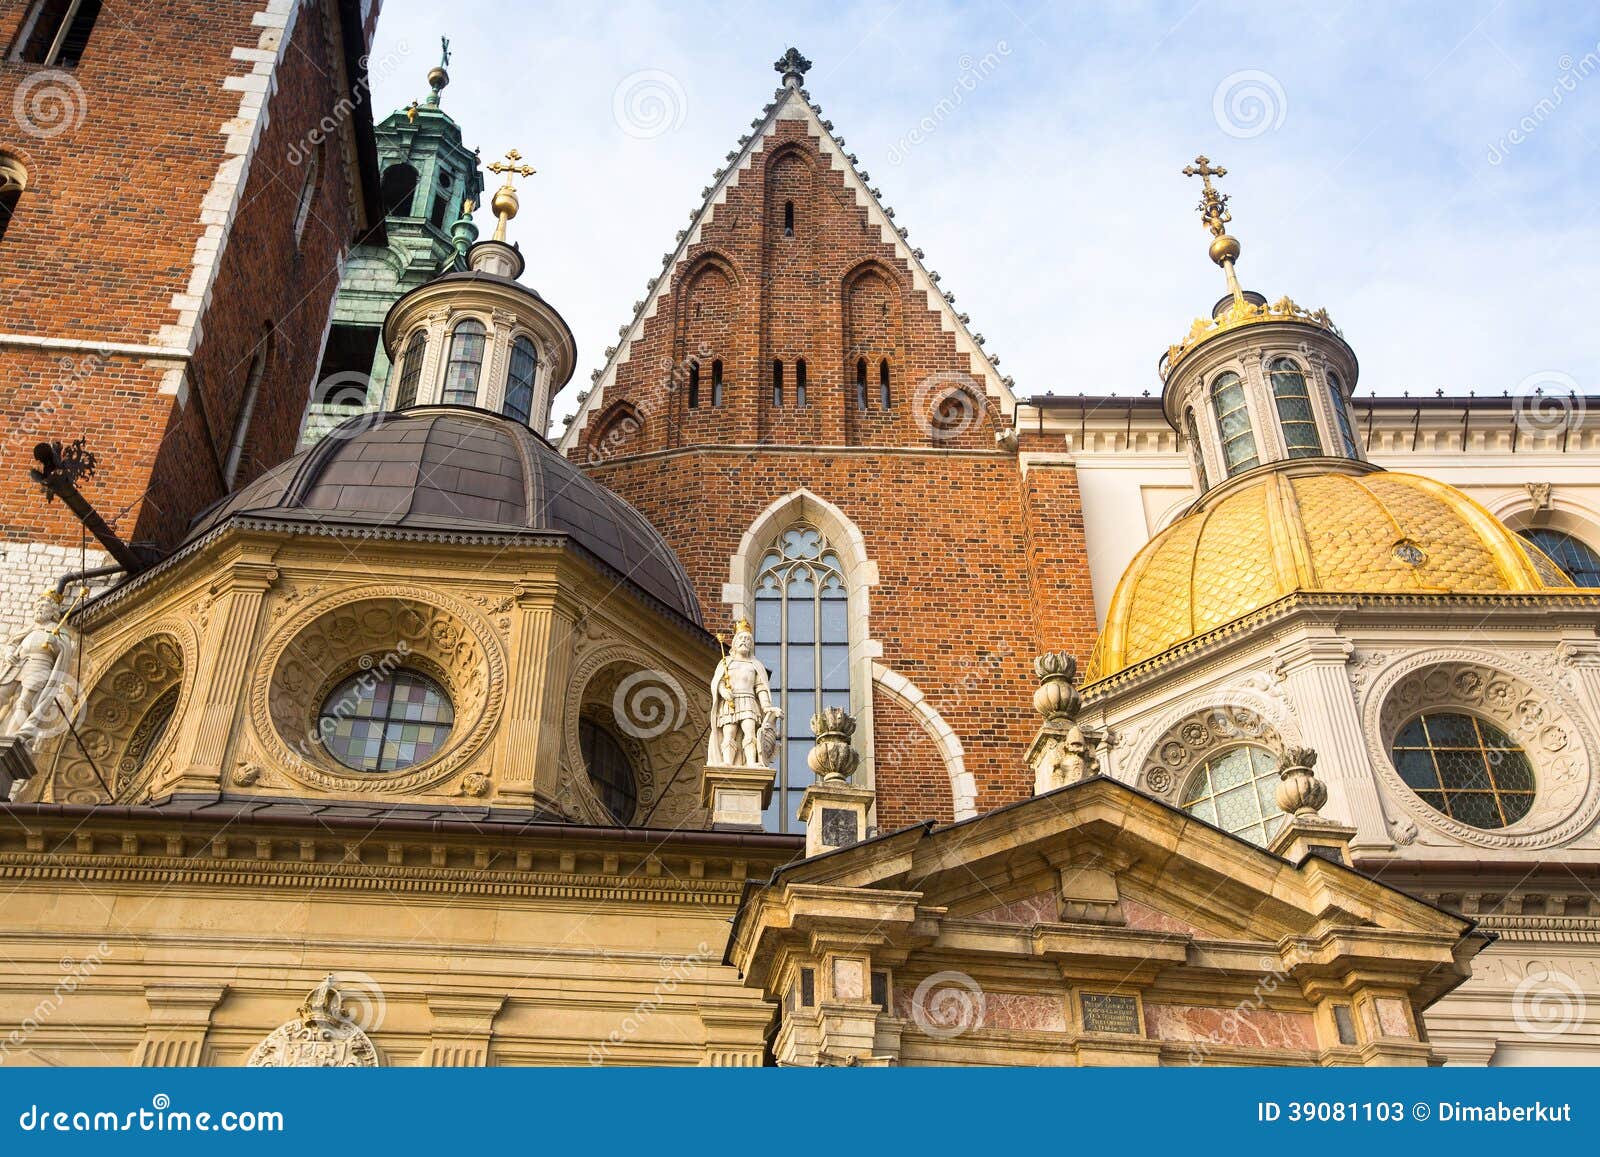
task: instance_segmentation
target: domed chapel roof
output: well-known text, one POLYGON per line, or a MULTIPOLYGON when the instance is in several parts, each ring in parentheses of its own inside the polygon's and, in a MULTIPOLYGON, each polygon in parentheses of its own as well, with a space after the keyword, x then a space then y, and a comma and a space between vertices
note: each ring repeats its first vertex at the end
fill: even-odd
POLYGON ((436 531, 561 532, 648 594, 698 625, 701 621, 698 599, 681 561, 657 531, 632 505, 589 477, 521 423, 490 412, 454 406, 423 406, 380 416, 360 415, 343 423, 312 448, 286 460, 202 515, 190 536, 194 538, 239 515, 379 527, 436 531))

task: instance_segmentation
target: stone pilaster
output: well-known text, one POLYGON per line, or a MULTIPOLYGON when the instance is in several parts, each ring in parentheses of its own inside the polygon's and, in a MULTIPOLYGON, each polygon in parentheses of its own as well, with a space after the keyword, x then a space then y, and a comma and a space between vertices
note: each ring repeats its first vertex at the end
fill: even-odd
POLYGON ((563 720, 573 653, 578 610, 561 590, 555 574, 541 579, 525 581, 518 589, 513 627, 512 669, 507 690, 506 720, 496 764, 499 774, 497 802, 527 807, 553 800, 558 790, 563 720))
POLYGON ((434 1020, 426 1064, 436 1067, 488 1067, 493 1022, 508 998, 503 995, 460 995, 430 993, 427 997, 428 1008, 434 1020))
POLYGON ((203 1064, 205 1042, 210 1026, 212 1013, 226 991, 226 986, 176 983, 155 983, 146 986, 145 995, 149 1010, 149 1019, 144 1037, 136 1048, 133 1064, 139 1067, 196 1067, 203 1064))
POLYGON ((1395 846, 1387 825, 1346 668, 1354 644, 1329 628, 1313 628, 1312 632, 1291 641, 1277 653, 1304 742, 1322 755, 1326 765, 1334 770, 1328 779, 1334 811, 1345 811, 1357 830, 1350 847, 1360 850, 1387 850, 1395 846))
POLYGON ((705 1048, 700 1067, 762 1067, 765 1037, 772 1020, 771 1008, 765 1005, 734 1004, 724 1005, 701 1003, 698 1010, 705 1035, 705 1048))
POLYGON ((216 603, 207 633, 202 640, 194 683, 195 693, 185 734, 180 740, 171 771, 151 785, 151 796, 160 797, 173 792, 220 793, 244 712, 264 597, 279 576, 266 549, 247 549, 226 566, 211 589, 216 603))

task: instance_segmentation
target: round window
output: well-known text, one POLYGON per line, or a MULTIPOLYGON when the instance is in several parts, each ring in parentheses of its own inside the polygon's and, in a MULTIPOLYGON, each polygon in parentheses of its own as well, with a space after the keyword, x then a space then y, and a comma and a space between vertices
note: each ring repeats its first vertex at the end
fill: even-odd
POLYGON ((1426 712, 1415 717, 1398 731, 1392 746, 1393 761, 1403 781, 1428 805, 1459 822, 1479 828, 1494 829, 1509 826, 1526 816, 1534 803, 1535 783, 1532 767, 1520 745, 1492 723, 1469 714, 1449 712, 1426 712))
POLYGON ((1284 817, 1275 800, 1276 789, 1280 779, 1276 757, 1267 749, 1250 745, 1241 745, 1224 750, 1210 757, 1195 770, 1183 795, 1182 806, 1196 816, 1224 830, 1264 847, 1283 823, 1284 817))
POLYGON ((387 773, 429 760, 441 751, 452 729, 453 709, 450 700, 436 683, 413 670, 400 669, 388 672, 363 671, 344 681, 331 692, 322 706, 318 722, 318 734, 326 750, 343 765, 362 771, 387 773))

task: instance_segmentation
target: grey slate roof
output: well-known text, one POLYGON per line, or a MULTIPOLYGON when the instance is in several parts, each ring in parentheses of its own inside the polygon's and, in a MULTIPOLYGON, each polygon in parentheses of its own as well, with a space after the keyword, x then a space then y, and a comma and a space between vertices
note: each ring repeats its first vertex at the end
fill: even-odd
POLYGON ((695 623, 701 623, 698 601, 682 564, 654 527, 631 505, 584 474, 526 426, 491 412, 458 406, 425 406, 377 416, 364 415, 348 420, 312 448, 289 459, 199 516, 190 536, 196 538, 234 516, 275 517, 348 525, 438 531, 551 532, 564 534, 636 586, 695 623))

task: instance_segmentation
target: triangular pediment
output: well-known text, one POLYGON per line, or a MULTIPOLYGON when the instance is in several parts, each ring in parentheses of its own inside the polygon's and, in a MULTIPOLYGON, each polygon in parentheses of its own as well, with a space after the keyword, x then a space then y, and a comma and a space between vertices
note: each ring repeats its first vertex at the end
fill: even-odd
POLYGON ((988 399, 1005 415, 1013 414, 1017 403, 1010 379, 999 373, 998 359, 985 351, 982 336, 971 329, 966 315, 955 308, 954 295, 941 286, 938 273, 925 266, 923 251, 909 243, 907 230, 895 222, 893 209, 886 207, 857 162, 804 89, 784 85, 714 175, 687 228, 679 233, 674 248, 662 256, 659 270, 646 282, 646 295, 636 303, 632 318, 620 328, 618 344, 607 349, 603 366, 594 373, 592 385, 558 444, 563 453, 579 447, 585 429, 619 399, 615 397, 619 371, 629 364, 649 322, 670 305, 677 280, 701 262, 707 240, 732 191, 748 178, 755 161, 769 148, 780 125, 800 121, 823 165, 842 176, 844 187, 878 238, 890 247, 908 271, 914 292, 926 300, 927 308, 938 317, 940 329, 951 338, 968 375, 981 386, 988 399))

